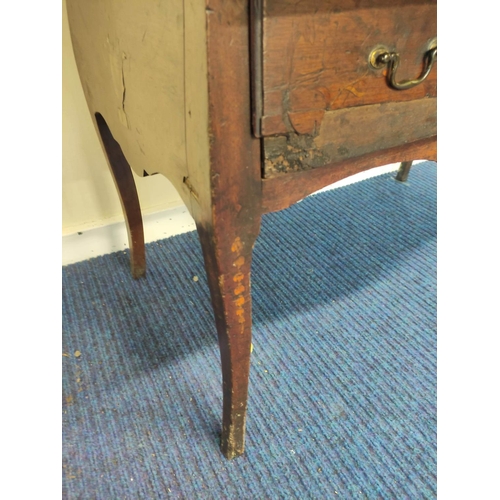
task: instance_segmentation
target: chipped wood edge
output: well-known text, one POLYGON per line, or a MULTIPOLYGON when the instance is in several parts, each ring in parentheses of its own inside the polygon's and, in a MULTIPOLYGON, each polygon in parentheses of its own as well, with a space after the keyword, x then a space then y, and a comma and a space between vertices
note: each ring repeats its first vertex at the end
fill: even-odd
POLYGON ((411 144, 392 148, 385 151, 372 153, 356 158, 328 165, 312 170, 290 173, 276 177, 262 180, 262 213, 278 211, 287 208, 312 193, 322 188, 347 177, 389 163, 419 159, 437 160, 437 136, 415 142, 411 144))

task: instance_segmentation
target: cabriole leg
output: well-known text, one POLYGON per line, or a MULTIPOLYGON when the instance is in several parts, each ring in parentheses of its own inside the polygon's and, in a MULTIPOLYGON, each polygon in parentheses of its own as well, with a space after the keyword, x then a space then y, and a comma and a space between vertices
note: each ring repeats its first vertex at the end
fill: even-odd
POLYGON ((223 391, 223 410, 221 444, 221 451, 228 460, 244 453, 245 432, 251 345, 251 324, 252 320, 250 282, 250 271, 254 238, 250 238, 243 230, 241 235, 219 239, 215 236, 214 231, 198 227, 199 234, 202 246, 217 328, 221 356, 223 391))
POLYGON ((132 274, 134 278, 138 278, 144 275, 146 270, 144 237, 142 217, 139 200, 131 168, 126 159, 119 144, 113 137, 110 130, 101 114, 96 113, 95 116, 98 128, 111 171, 119 196, 123 211, 127 229, 131 259, 130 261, 132 274))

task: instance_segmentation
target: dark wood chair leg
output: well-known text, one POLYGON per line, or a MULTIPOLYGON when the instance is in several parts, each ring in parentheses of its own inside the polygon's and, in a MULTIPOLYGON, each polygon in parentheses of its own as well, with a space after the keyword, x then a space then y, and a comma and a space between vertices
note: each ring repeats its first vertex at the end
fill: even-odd
POLYGON ((114 139, 108 126, 102 115, 96 112, 95 116, 98 128, 107 157, 111 172, 118 192, 124 215, 128 236, 131 258, 130 256, 131 271, 134 278, 138 278, 144 275, 146 270, 144 233, 142 218, 139 200, 131 168, 126 159, 118 142, 114 139))
POLYGON ((212 231, 198 226, 198 231, 202 246, 217 328, 221 356, 223 391, 223 409, 221 443, 221 451, 228 460, 244 453, 245 430, 251 346, 251 325, 252 321, 250 279, 250 272, 253 244, 255 240, 242 231, 241 237, 217 239, 212 231))
POLYGON ((401 162, 399 169, 396 176, 396 180, 400 181, 401 182, 406 182, 413 162, 411 161, 403 161, 405 162, 401 162))

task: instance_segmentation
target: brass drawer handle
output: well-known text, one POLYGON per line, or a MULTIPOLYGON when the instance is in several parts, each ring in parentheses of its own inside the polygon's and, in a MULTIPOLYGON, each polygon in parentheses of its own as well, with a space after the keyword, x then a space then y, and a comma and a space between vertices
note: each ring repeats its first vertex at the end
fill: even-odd
POLYGON ((391 52, 384 48, 378 48, 373 50, 370 55, 370 64, 376 69, 380 69, 385 66, 388 66, 387 78, 388 84, 396 90, 404 90, 412 88, 421 83, 425 80, 431 71, 434 64, 437 58, 437 45, 430 48, 424 55, 424 69, 422 73, 417 79, 398 82, 396 80, 396 72, 400 62, 400 55, 396 52, 391 52))

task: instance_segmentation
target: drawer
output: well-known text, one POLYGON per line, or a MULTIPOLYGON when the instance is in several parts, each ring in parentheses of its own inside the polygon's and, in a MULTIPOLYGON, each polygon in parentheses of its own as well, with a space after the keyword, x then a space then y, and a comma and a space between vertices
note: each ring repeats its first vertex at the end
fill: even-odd
POLYGON ((283 172, 310 169, 387 148, 391 148, 436 135, 436 63, 423 82, 409 89, 399 90, 392 87, 387 80, 387 65, 377 68, 370 64, 370 56, 377 47, 399 54, 399 66, 395 72, 397 81, 413 80, 423 73, 425 55, 436 42, 436 0, 270 0, 255 0, 253 6, 253 101, 254 133, 262 138, 265 162, 263 175, 270 176, 283 172))

